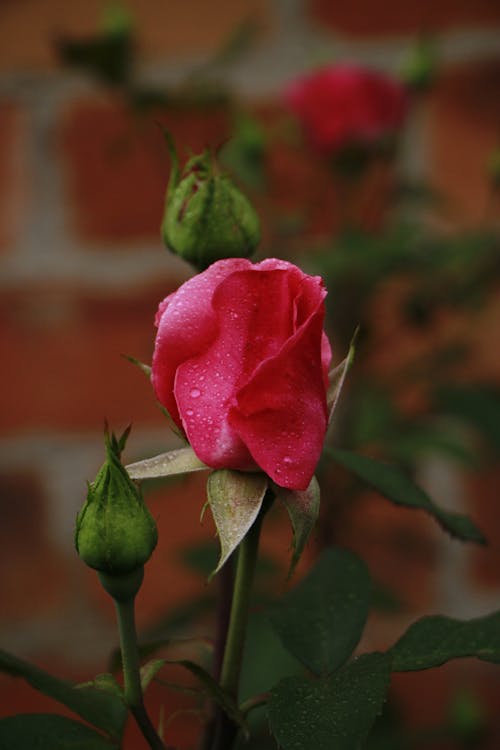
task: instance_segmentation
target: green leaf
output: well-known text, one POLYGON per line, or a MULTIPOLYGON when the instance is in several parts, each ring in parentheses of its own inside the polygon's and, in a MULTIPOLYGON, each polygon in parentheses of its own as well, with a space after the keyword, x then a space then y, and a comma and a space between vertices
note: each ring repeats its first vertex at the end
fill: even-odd
POLYGON ((290 677, 280 682, 272 691, 269 706, 269 720, 272 731, 282 750, 354 750, 361 747, 385 701, 390 677, 390 660, 386 655, 374 653, 362 656, 327 678, 312 681, 301 677, 290 677))
POLYGON ((0 748, 11 750, 117 750, 118 744, 112 744, 101 735, 86 725, 63 716, 52 714, 33 713, 35 714, 20 714, 0 720, 0 748))
POLYGON ((290 518, 293 530, 293 553, 290 566, 289 577, 291 576, 301 556, 308 539, 318 517, 320 505, 320 489, 316 477, 313 477, 309 486, 305 491, 290 490, 276 486, 275 491, 276 496, 284 503, 290 518))
POLYGON ((435 518, 442 528, 453 536, 461 540, 484 544, 486 540, 482 533, 467 516, 440 508, 427 494, 399 469, 394 465, 383 463, 368 457, 346 451, 328 449, 327 453, 331 458, 393 502, 398 505, 424 510, 435 518))
POLYGON ((84 720, 108 733, 114 739, 120 740, 127 716, 127 709, 124 703, 120 698, 105 691, 91 687, 78 687, 71 683, 55 677, 31 664, 0 650, 0 670, 14 677, 22 677, 35 689, 59 702, 80 716, 84 720))
POLYGON ((331 548, 324 551, 321 557, 305 579, 283 597, 280 602, 271 608, 269 614, 273 626, 287 649, 300 661, 316 674, 328 674, 345 662, 352 653, 360 638, 368 615, 371 587, 368 571, 364 563, 349 551, 338 548, 331 548))
POLYGON ((209 468, 199 460, 191 447, 187 447, 161 454, 154 457, 130 464, 125 467, 131 479, 138 480, 157 478, 203 470, 208 470, 209 468))
POLYGON ((484 385, 448 386, 438 389, 436 396, 437 406, 446 413, 465 422, 479 431, 496 451, 500 453, 500 389, 484 385))
POLYGON ((261 612, 251 614, 248 625, 241 673, 239 694, 242 702, 270 690, 280 679, 293 674, 303 674, 303 667, 285 648, 272 627, 268 617, 261 612))
POLYGON ((242 540, 256 519, 262 504, 268 485, 268 477, 260 473, 246 473, 223 469, 213 472, 209 477, 207 485, 208 500, 218 532, 221 548, 221 554, 218 565, 213 574, 217 573, 242 540))
POLYGON ((405 633, 388 652, 392 659, 392 671, 413 671, 439 666, 454 658, 476 657, 485 661, 500 663, 500 611, 486 616, 469 620, 459 620, 443 616, 435 616, 425 617, 413 623, 405 633))

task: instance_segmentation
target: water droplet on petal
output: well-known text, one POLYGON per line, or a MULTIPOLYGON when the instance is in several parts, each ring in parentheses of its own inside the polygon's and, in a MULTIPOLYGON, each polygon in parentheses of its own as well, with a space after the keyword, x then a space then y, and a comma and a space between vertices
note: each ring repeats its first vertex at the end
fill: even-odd
POLYGON ((193 398, 197 398, 201 395, 201 391, 197 388, 193 388, 190 392, 190 396, 193 398))

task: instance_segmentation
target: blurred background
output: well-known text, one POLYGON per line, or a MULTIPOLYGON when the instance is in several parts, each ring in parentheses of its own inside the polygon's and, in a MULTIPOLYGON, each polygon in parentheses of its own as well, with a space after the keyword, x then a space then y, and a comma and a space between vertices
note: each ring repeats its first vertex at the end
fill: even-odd
MULTIPOLYGON (((0 419, 0 640, 1 646, 71 679, 86 679, 104 668, 116 640, 113 608, 73 549, 74 517, 102 460, 104 418, 117 432, 132 421, 127 462, 176 447, 145 376, 121 355, 150 362, 154 338, 153 318, 159 301, 193 273, 188 265, 164 249, 159 232, 170 165, 161 126, 172 132, 182 158, 210 146, 254 204, 262 219, 262 241, 257 255, 287 258, 325 277, 329 290, 328 323, 336 362, 344 358, 354 328, 361 323, 358 357, 332 439, 339 446, 368 452, 401 465, 446 509, 470 513, 489 539, 486 548, 453 542, 423 514, 395 507, 322 462, 323 518, 297 574, 303 573, 322 546, 335 542, 352 548, 368 563, 375 582, 374 610, 362 648, 388 647, 418 615, 438 613, 471 618, 500 608, 500 513, 498 506, 500 431, 500 246, 500 7, 496 0, 332 3, 327 0, 169 0, 132 0, 119 6, 94 0, 3 0, 0 4, 0 335, 1 358, 0 419), (407 116, 385 147, 325 156, 312 148, 283 95, 292 80, 317 67, 346 61, 383 72, 406 88, 407 116)), ((199 524, 205 479, 197 477, 146 487, 146 499, 159 523, 160 539, 139 598, 139 627, 149 637, 182 633, 211 634, 206 614, 215 593, 205 580, 217 547, 210 518, 199 524)), ((389 709, 370 741, 370 747, 497 748, 500 740, 500 672, 492 665, 464 660, 426 673, 395 676, 389 709)), ((283 590, 291 533, 285 516, 276 510, 266 532, 258 601, 283 590)), ((155 685, 152 693, 153 711, 175 712, 170 740, 191 748, 197 733, 190 696, 155 685)), ((51 710, 53 704, 18 681, 1 678, 0 712, 51 710)), ((269 665, 279 650, 261 620, 254 624, 252 642, 264 644, 269 665)))

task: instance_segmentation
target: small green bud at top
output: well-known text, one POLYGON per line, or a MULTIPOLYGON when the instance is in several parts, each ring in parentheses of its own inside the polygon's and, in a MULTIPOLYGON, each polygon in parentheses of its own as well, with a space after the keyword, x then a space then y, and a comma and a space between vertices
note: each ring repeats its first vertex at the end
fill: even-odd
POLYGON ((157 531, 156 524, 145 504, 140 491, 130 478, 120 461, 120 455, 128 436, 128 430, 118 439, 112 434, 105 433, 106 461, 100 469, 94 482, 89 485, 86 502, 77 516, 75 538, 75 544, 79 555, 86 564, 102 573, 112 575, 127 575, 141 568, 150 557, 157 543, 157 531))
POLYGON ((248 257, 254 252, 260 239, 260 225, 258 217, 249 201, 226 174, 219 172, 214 156, 208 151, 189 160, 181 176, 178 169, 177 160, 170 141, 174 177, 169 184, 162 227, 162 236, 167 247, 194 265, 199 270, 203 270, 217 260, 233 257, 248 257))
POLYGON ((427 90, 433 85, 436 75, 437 64, 436 61, 436 53, 433 40, 426 37, 421 37, 414 46, 404 64, 402 72, 402 76, 409 89, 422 92, 427 90))

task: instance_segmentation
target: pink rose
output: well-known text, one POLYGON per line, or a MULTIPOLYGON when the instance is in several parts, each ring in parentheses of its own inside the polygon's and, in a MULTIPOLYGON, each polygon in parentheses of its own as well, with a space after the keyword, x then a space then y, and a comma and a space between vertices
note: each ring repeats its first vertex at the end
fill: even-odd
POLYGON ((320 278, 307 275, 290 263, 270 258, 254 265, 246 259, 227 259, 216 262, 205 271, 189 280, 160 304, 156 319, 158 329, 152 366, 152 381, 157 396, 178 426, 183 429, 195 453, 208 467, 246 470, 263 469, 279 486, 300 490, 308 488, 322 449, 328 420, 326 400, 327 377, 331 356, 330 346, 323 330, 325 289, 320 278))
POLYGON ((339 64, 322 68, 293 82, 285 93, 286 102, 299 120, 311 145, 322 153, 332 154, 347 145, 356 144, 370 144, 397 131, 403 123, 407 110, 407 92, 401 83, 379 72, 350 64, 339 64))

